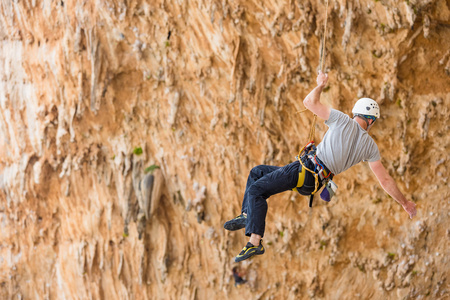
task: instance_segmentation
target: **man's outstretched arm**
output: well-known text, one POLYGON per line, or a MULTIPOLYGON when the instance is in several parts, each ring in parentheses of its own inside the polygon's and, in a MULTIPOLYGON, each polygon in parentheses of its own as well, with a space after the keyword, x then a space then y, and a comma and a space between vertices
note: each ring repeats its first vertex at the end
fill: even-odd
POLYGON ((414 202, 408 201, 398 188, 397 184, 384 167, 380 160, 373 162, 369 162, 369 166, 377 178, 384 190, 393 198, 400 204, 401 204, 404 209, 409 215, 411 219, 416 215, 416 206, 414 202))
POLYGON ((328 80, 327 74, 320 72, 317 78, 317 85, 306 97, 303 101, 303 103, 307 109, 311 111, 318 116, 324 120, 328 120, 330 113, 330 107, 325 105, 320 102, 320 96, 328 80))

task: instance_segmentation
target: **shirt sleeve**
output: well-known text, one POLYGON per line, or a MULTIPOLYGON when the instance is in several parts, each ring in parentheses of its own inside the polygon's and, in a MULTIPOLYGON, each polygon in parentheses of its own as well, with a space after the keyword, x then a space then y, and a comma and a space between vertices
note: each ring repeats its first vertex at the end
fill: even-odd
POLYGON ((380 155, 378 147, 374 141, 373 145, 372 150, 369 157, 367 161, 369 162, 373 162, 377 161, 381 159, 381 155, 380 155))
POLYGON ((329 119, 325 121, 325 123, 328 127, 332 127, 337 125, 345 123, 349 118, 347 115, 338 110, 334 109, 331 108, 330 113, 329 119))

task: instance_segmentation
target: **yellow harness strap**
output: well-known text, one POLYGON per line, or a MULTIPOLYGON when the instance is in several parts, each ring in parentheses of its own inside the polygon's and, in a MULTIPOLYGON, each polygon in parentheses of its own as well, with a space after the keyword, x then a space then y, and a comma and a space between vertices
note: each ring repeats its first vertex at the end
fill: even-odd
POLYGON ((297 191, 298 191, 297 188, 301 188, 302 187, 304 183, 306 170, 308 171, 314 176, 315 180, 315 188, 311 195, 313 195, 317 192, 319 185, 319 175, 312 170, 311 170, 304 165, 301 159, 302 154, 306 147, 306 146, 299 151, 299 155, 297 157, 298 160, 302 166, 302 170, 303 171, 299 172, 299 179, 297 185, 298 186, 292 190, 297 191))
POLYGON ((301 188, 303 186, 305 178, 306 171, 304 167, 300 173, 299 171, 299 176, 297 186, 291 190, 298 192, 297 188, 301 188))

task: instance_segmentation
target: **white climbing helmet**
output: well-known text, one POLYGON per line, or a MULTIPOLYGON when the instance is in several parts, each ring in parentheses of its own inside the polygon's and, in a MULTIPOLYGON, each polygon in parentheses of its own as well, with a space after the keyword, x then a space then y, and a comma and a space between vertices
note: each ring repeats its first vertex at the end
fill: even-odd
POLYGON ((366 115, 373 116, 379 119, 380 115, 380 111, 378 103, 374 100, 370 98, 360 98, 355 104, 351 112, 355 115, 366 115))

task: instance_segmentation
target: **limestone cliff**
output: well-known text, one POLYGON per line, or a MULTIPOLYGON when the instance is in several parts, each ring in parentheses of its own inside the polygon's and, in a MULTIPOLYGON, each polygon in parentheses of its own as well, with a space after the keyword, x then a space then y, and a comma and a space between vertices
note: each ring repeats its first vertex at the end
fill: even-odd
MULTIPOLYGON (((307 208, 307 198, 290 191, 270 198, 265 240, 266 254, 238 265, 248 281, 241 289, 235 288, 231 273, 234 257, 247 242, 243 232, 224 232, 222 224, 239 213, 248 172, 258 164, 283 165, 290 162, 306 142, 312 120, 312 113, 295 114, 303 108, 302 100, 315 85, 326 10, 325 1, 194 0, 190 1, 140 0, 0 0, 0 299, 271 299, 444 299, 449 297, 450 191, 448 186, 450 83, 450 2, 443 0, 329 0, 324 66, 331 79, 322 100, 333 107, 349 114, 355 100, 365 95, 379 101, 382 117, 370 131, 381 151, 383 162, 406 196, 417 203, 419 213, 413 220, 382 190, 365 162, 336 177, 339 192, 330 204, 317 199, 312 210, 307 208)), ((327 128, 320 120, 316 126, 316 138, 319 142, 327 128)))

